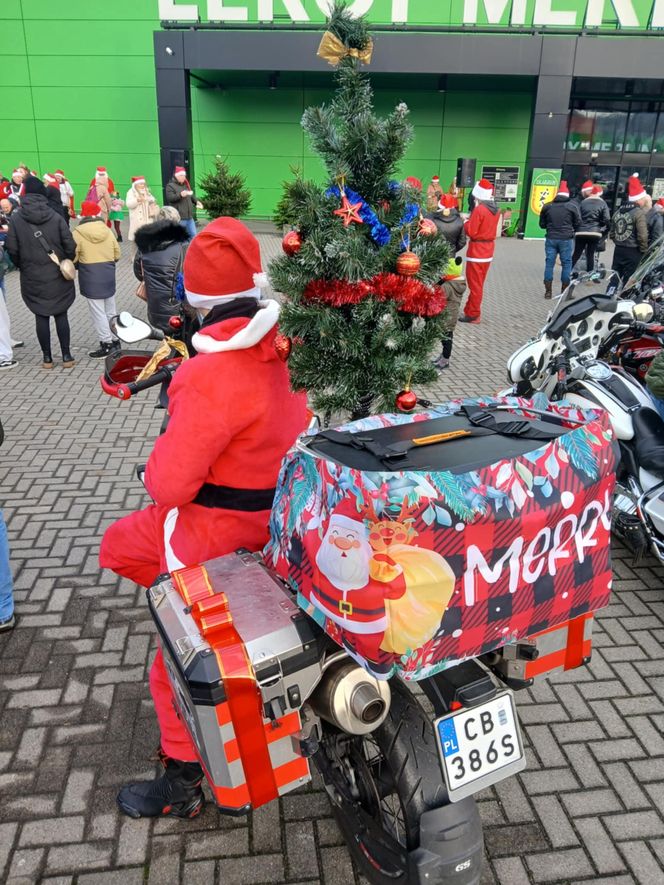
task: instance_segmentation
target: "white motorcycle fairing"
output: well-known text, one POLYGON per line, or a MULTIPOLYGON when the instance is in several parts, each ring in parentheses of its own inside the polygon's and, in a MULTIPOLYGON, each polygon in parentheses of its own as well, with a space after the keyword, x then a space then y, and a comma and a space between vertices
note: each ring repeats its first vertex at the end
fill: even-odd
MULTIPOLYGON (((553 359, 565 350, 565 345, 561 338, 552 338, 547 332, 548 323, 543 330, 535 337, 514 352, 507 361, 508 378, 515 384, 526 378, 535 390, 546 390, 549 373, 549 367, 553 359)), ((618 303, 614 312, 605 309, 597 309, 584 318, 568 324, 566 330, 580 355, 587 359, 596 360, 600 346, 616 325, 623 322, 627 323, 631 322, 634 303, 626 300, 618 303)))
POLYGON ((642 406, 652 407, 652 400, 641 385, 625 373, 613 371, 609 382, 594 381, 588 378, 577 380, 575 386, 583 392, 568 393, 564 399, 582 408, 590 408, 594 405, 599 405, 607 411, 618 440, 629 441, 635 437, 631 413, 642 406))

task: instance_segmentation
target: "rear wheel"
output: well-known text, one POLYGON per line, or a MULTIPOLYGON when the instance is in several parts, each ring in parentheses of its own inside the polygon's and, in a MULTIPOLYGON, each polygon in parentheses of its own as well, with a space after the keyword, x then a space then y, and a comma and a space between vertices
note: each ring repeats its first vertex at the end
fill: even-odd
POLYGON ((319 766, 329 786, 337 821, 346 838, 350 852, 357 866, 369 881, 378 885, 408 880, 408 853, 419 846, 420 820, 424 812, 447 803, 447 793, 444 785, 431 721, 406 687, 394 679, 392 685, 392 702, 387 719, 375 732, 364 736, 351 736, 326 725, 319 766))

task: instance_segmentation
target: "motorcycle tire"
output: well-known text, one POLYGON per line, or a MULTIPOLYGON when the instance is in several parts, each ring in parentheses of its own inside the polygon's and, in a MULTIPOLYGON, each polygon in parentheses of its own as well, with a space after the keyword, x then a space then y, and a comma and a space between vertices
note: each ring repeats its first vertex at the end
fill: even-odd
POLYGON ((326 723, 324 744, 341 743, 348 748, 345 757, 337 753, 335 761, 346 767, 348 792, 355 792, 355 802, 336 791, 336 799, 332 803, 335 816, 356 867, 372 885, 383 885, 414 882, 408 855, 420 847, 420 822, 425 812, 447 805, 448 799, 442 775, 432 722, 410 691, 397 680, 392 680, 392 704, 385 722, 373 732, 361 737, 345 735, 326 723), (364 825, 368 821, 377 822, 381 832, 364 825), (389 842, 394 846, 393 852, 385 847, 389 842))

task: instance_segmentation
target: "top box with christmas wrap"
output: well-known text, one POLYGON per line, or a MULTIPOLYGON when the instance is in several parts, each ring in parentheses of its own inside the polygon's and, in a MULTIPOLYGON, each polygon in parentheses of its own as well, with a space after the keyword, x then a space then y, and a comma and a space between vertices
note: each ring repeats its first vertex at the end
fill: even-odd
POLYGON ((284 460, 271 517, 271 539, 264 552, 268 563, 297 591, 299 604, 341 645, 380 679, 396 673, 415 680, 605 606, 611 593, 610 512, 618 453, 607 415, 602 410, 583 410, 542 401, 499 398, 453 402, 416 415, 380 415, 301 439, 284 460))

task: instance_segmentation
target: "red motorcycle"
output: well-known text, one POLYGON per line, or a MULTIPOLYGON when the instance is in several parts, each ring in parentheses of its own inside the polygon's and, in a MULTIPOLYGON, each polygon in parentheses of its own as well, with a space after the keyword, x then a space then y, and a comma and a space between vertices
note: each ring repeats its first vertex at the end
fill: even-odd
MULTIPOLYGON (((607 338, 598 357, 605 360, 610 364, 620 366, 630 375, 641 383, 645 385, 645 378, 655 357, 661 352, 664 345, 664 325, 658 322, 643 322, 635 321, 626 329, 618 329, 607 338)), ((646 311, 649 305, 643 304, 638 307, 646 311)))

